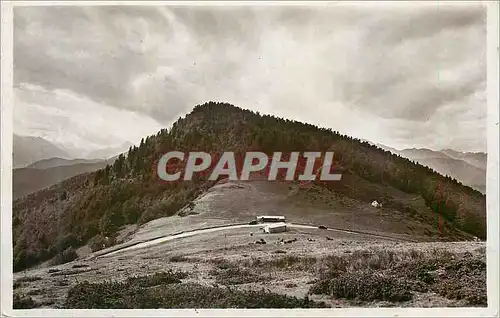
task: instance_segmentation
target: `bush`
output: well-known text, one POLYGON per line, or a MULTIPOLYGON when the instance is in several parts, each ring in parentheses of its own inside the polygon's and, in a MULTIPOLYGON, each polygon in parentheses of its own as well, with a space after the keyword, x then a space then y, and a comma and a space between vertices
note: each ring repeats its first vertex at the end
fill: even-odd
POLYGON ((247 262, 248 267, 274 268, 283 269, 308 270, 313 270, 318 261, 317 257, 302 257, 291 255, 287 255, 281 257, 270 259, 272 260, 263 260, 256 258, 252 259, 251 261, 247 262))
POLYGON ((135 224, 139 218, 142 213, 142 208, 137 199, 137 198, 129 200, 128 200, 123 204, 122 208, 122 212, 125 218, 127 224, 135 224))
POLYGON ((105 233, 106 235, 110 235, 116 233, 122 225, 124 225, 126 221, 122 211, 122 206, 119 202, 110 209, 106 211, 104 215, 101 219, 99 228, 100 228, 101 233, 105 233))
POLYGON ((96 284, 92 284, 86 281, 73 286, 68 292, 64 308, 106 308, 111 309, 144 308, 303 308, 326 307, 324 303, 311 302, 307 297, 303 299, 272 293, 268 291, 245 291, 226 288, 204 286, 197 284, 169 284, 146 288, 129 283, 108 282, 96 284))
POLYGON ((36 276, 25 276, 16 280, 16 282, 20 283, 25 282, 32 282, 40 280, 42 280, 42 277, 36 276))
POLYGON ((102 235, 98 234, 91 239, 88 244, 93 253, 107 247, 111 246, 115 244, 115 242, 114 238, 110 237, 106 237, 102 235))
POLYGON ((33 295, 40 295, 45 293, 46 291, 46 289, 42 288, 38 288, 40 289, 33 289, 27 292, 26 295, 30 296, 33 295))
POLYGON ((170 216, 174 215, 177 211, 183 207, 185 202, 180 198, 172 198, 166 201, 161 201, 152 206, 148 207, 140 217, 139 216, 138 223, 143 224, 147 222, 161 217, 170 216))
POLYGON ((13 294, 13 308, 16 309, 29 309, 39 307, 39 303, 38 305, 30 296, 26 296, 17 294, 13 294))
POLYGON ((67 249, 71 247, 75 248, 79 246, 79 241, 75 235, 71 234, 68 234, 58 238, 56 243, 49 248, 49 254, 54 255, 61 253, 67 249))
POLYGON ((484 259, 477 259, 470 255, 466 255, 462 258, 453 260, 443 266, 446 272, 445 276, 440 279, 434 287, 435 290, 442 296, 453 299, 464 299, 468 304, 476 306, 487 306, 487 288, 486 267, 486 263, 484 259))
POLYGON ((36 254, 28 252, 26 248, 22 247, 16 246, 17 248, 14 249, 13 270, 15 272, 21 271, 34 265, 41 261, 36 254))
POLYGON ((414 250, 403 251, 399 252, 384 250, 373 250, 369 251, 357 251, 348 256, 328 256, 323 259, 324 267, 316 284, 309 291, 314 294, 326 294, 341 298, 362 300, 364 301, 381 300, 397 302, 411 299, 413 291, 424 292, 433 292, 450 299, 465 299, 469 305, 487 305, 486 286, 486 267, 485 260, 469 253, 453 254, 445 250, 435 250, 427 254, 414 250))
POLYGON ((176 255, 169 258, 170 262, 187 262, 189 259, 187 257, 179 255, 176 255))
POLYGON ((70 262, 78 258, 78 255, 75 250, 71 247, 69 247, 61 253, 57 254, 54 258, 53 261, 53 265, 58 265, 70 262))
POLYGON ((356 299, 365 301, 382 300, 396 302, 409 300, 413 297, 410 292, 411 288, 404 280, 393 277, 389 277, 383 276, 375 272, 367 272, 365 273, 342 273, 337 277, 319 281, 309 290, 313 294, 328 294, 339 298, 356 299))
POLYGON ((263 280, 264 278, 253 271, 249 269, 245 268, 235 267, 230 267, 226 269, 215 269, 210 272, 211 275, 215 276, 216 282, 223 285, 233 285, 249 283, 258 282, 263 280))
POLYGON ((217 258, 212 260, 212 264, 213 262, 217 268, 222 269, 227 269, 232 268, 237 266, 238 265, 234 264, 228 260, 223 258, 217 258))
POLYGON ((181 283, 181 279, 187 278, 187 273, 181 272, 177 272, 169 271, 167 272, 158 272, 152 275, 146 276, 136 277, 132 277, 127 279, 127 284, 131 285, 135 285, 143 287, 150 287, 165 284, 181 283))

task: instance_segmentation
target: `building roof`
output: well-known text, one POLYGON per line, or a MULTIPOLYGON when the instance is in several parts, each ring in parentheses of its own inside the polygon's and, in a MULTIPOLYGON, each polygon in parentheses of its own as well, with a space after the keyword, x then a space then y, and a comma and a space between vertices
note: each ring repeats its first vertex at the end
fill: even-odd
POLYGON ((285 219, 285 217, 283 216, 257 216, 257 218, 264 218, 279 219, 285 219))
POLYGON ((286 227, 286 223, 273 223, 271 224, 267 224, 266 227, 271 228, 275 228, 286 227))

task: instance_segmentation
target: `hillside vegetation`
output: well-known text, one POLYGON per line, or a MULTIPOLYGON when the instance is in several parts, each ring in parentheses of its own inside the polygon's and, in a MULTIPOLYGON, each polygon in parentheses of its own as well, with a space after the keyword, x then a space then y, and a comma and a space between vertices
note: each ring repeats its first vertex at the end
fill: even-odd
POLYGON ((45 168, 28 168, 30 167, 15 169, 13 171, 13 198, 16 199, 26 195, 48 187, 68 178, 72 177, 79 174, 95 171, 106 166, 105 160, 100 162, 90 163, 80 163, 72 165, 67 165, 45 168))
POLYGON ((437 151, 424 148, 416 149, 415 148, 409 149, 398 150, 383 145, 379 145, 381 148, 431 168, 441 174, 452 176, 464 184, 473 188, 483 193, 486 193, 486 181, 487 157, 487 153, 471 153, 459 152, 448 149, 437 151))
POLYGON ((316 182, 317 185, 343 196, 356 200, 370 202, 375 195, 385 204, 406 213, 408 218, 419 218, 435 225, 437 213, 443 221, 443 236, 457 240, 456 231, 463 231, 483 239, 486 237, 486 210, 485 195, 448 177, 442 176, 430 169, 369 144, 331 130, 304 123, 259 114, 224 103, 210 102, 196 107, 189 115, 176 121, 170 130, 164 129, 142 140, 140 146, 130 148, 126 156, 120 155, 113 164, 95 172, 79 175, 51 187, 27 196, 14 202, 13 213, 14 257, 14 270, 20 270, 92 241, 98 241, 107 236, 113 238, 121 227, 126 224, 143 223, 161 217, 174 215, 177 211, 213 185, 217 181, 207 181, 206 176, 196 175, 192 181, 167 183, 159 180, 156 174, 156 162, 166 151, 205 151, 213 153, 225 151, 245 152, 250 150, 271 153, 275 151, 334 151, 334 167, 344 175, 346 180, 363 180, 374 186, 370 194, 356 188, 356 184, 341 182, 316 182), (427 205, 426 209, 417 210, 396 201, 385 191, 386 186, 422 197, 427 205))

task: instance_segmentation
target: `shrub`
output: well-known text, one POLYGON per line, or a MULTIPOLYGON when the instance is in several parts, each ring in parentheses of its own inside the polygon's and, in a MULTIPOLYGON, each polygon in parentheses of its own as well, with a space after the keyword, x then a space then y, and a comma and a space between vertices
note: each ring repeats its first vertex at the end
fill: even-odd
POLYGON ((227 269, 236 267, 237 265, 233 263, 226 259, 222 258, 216 258, 218 259, 213 259, 212 261, 218 269, 227 269))
POLYGON ((312 287, 310 292, 313 294, 328 294, 339 298, 356 299, 366 301, 380 300, 391 301, 404 301, 412 299, 411 288, 404 280, 393 277, 389 277, 383 276, 374 272, 368 272, 364 273, 343 273, 337 277, 325 280, 321 280, 312 287))
POLYGON ((25 276, 16 280, 16 282, 20 282, 18 283, 25 282, 32 282, 40 280, 42 280, 42 277, 36 276, 25 276))
POLYGON ((51 268, 53 269, 49 269, 48 272, 49 274, 54 273, 60 272, 61 270, 57 268, 51 268))
POLYGON ((75 235, 71 234, 68 234, 58 238, 55 244, 50 247, 48 253, 54 255, 62 252, 71 247, 75 248, 79 246, 79 241, 75 235))
POLYGON ((46 292, 47 291, 43 288, 39 288, 41 289, 34 289, 27 292, 26 295, 30 296, 33 295, 40 295, 46 292))
POLYGON ((128 200, 123 204, 122 208, 122 212, 126 220, 126 223, 133 224, 135 224, 139 218, 142 213, 143 210, 137 198, 133 198, 135 199, 128 200))
POLYGON ((13 288, 14 290, 19 288, 23 286, 23 285, 22 283, 18 281, 14 281, 13 284, 13 288))
POLYGON ((182 278, 183 279, 188 276, 187 273, 181 272, 177 272, 170 271, 166 272, 158 272, 152 275, 146 276, 136 277, 132 277, 127 279, 127 284, 131 285, 135 285, 143 287, 148 287, 166 284, 180 283, 182 278))
POLYGON ((313 257, 300 257, 292 255, 289 255, 274 259, 265 265, 284 269, 285 268, 293 268, 299 270, 311 270, 317 262, 317 258, 313 257))
POLYGON ((92 252, 95 252, 107 247, 111 246, 115 244, 115 242, 114 238, 110 237, 106 237, 100 234, 99 234, 95 236, 89 241, 89 247, 91 248, 92 252))
POLYGON ((139 217, 137 222, 140 224, 143 224, 154 219, 167 216, 171 216, 175 214, 179 209, 183 207, 185 202, 180 198, 172 198, 165 201, 161 201, 147 208, 141 216, 139 217))
POLYGON ((187 262, 189 259, 187 257, 179 255, 176 255, 169 258, 170 262, 187 262))
POLYGON ((110 209, 106 211, 104 215, 101 219, 99 228, 100 228, 101 233, 105 233, 107 235, 111 235, 117 232, 121 226, 125 224, 126 220, 122 212, 122 207, 121 203, 117 203, 110 209))
POLYGON ((71 247, 69 247, 61 253, 57 254, 54 258, 53 261, 53 265, 58 265, 70 262, 78 258, 78 255, 75 250, 71 247))
POLYGON ((210 272, 211 275, 215 276, 217 284, 229 285, 233 285, 249 283, 256 282, 263 280, 263 277, 257 274, 253 271, 249 269, 245 268, 235 267, 230 267, 226 269, 215 269, 210 272))
POLYGON ((462 258, 453 260, 443 266, 446 273, 444 277, 439 280, 433 288, 442 296, 453 299, 464 299, 468 304, 476 306, 487 306, 487 289, 486 264, 484 259, 477 259, 470 255, 466 255, 462 258))
POLYGON ((450 299, 465 299, 469 305, 487 305, 486 296, 486 267, 485 260, 469 253, 453 254, 445 250, 435 250, 427 254, 414 250, 403 251, 371 250, 367 251, 358 251, 348 256, 328 256, 323 259, 324 268, 319 275, 319 279, 309 291, 314 294, 325 294, 348 299, 356 299, 364 301, 381 300, 397 302, 411 299, 412 291, 425 292, 434 292, 450 299))
POLYGON ((148 288, 144 288, 133 284, 113 282, 94 284, 82 282, 69 289, 64 308, 121 308, 125 309, 130 308, 302 308, 327 307, 324 303, 310 301, 307 297, 303 299, 272 293, 268 291, 246 291, 217 287, 209 287, 196 284, 169 284, 148 288))
POLYGON ((28 252, 27 250, 23 248, 24 249, 18 249, 17 253, 15 248, 14 252, 13 267, 13 271, 16 272, 21 271, 32 266, 36 264, 41 261, 40 260, 36 254, 28 252))
POLYGON ((26 296, 17 294, 13 294, 13 308, 16 309, 29 309, 39 307, 39 303, 38 305, 30 296, 26 296))

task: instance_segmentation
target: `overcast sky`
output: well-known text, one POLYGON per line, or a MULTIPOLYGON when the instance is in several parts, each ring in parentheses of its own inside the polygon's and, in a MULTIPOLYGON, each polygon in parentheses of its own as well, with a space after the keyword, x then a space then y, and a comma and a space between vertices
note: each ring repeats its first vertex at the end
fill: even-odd
POLYGON ((15 108, 14 133, 43 137, 66 147, 90 150, 116 146, 127 141, 135 143, 142 137, 156 132, 190 111, 195 105, 208 101, 225 101, 241 107, 312 123, 396 148, 423 147, 434 149, 451 148, 464 151, 486 151, 486 10, 478 5, 431 5, 394 3, 383 4, 275 7, 212 6, 180 7, 155 6, 71 7, 15 7, 14 60, 15 108))

